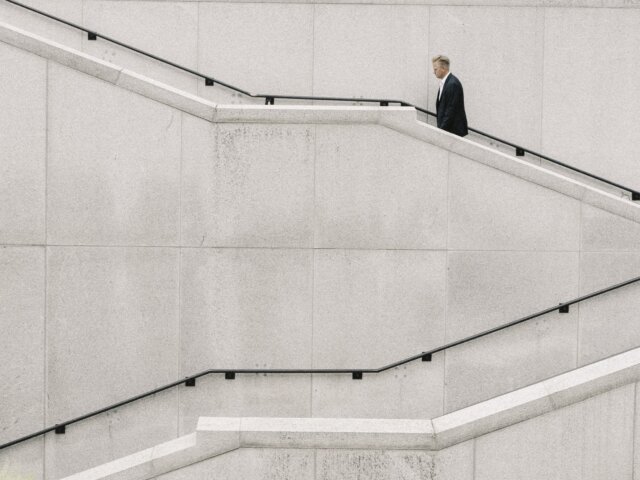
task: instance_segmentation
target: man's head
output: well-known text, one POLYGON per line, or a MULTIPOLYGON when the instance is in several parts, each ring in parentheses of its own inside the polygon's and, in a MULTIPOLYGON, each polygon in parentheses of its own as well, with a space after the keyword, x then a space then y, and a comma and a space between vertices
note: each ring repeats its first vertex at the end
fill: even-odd
POLYGON ((450 63, 449 58, 443 55, 439 55, 432 58, 432 62, 434 74, 439 80, 445 77, 449 71, 450 63))

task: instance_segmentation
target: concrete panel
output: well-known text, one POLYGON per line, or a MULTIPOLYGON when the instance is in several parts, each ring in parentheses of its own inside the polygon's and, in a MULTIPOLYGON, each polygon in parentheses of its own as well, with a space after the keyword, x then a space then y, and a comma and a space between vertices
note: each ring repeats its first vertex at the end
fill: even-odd
MULTIPOLYGON (((127 44, 187 68, 197 70, 198 33, 198 7, 196 3, 170 2, 163 1, 153 2, 137 1, 117 2, 101 0, 89 0, 84 3, 83 14, 84 25, 88 28, 127 44)), ((196 77, 103 40, 90 41, 85 37, 83 41, 83 51, 106 61, 119 65, 196 95, 198 82, 205 82, 196 77)))
POLYGON ((379 367, 441 345, 444 341, 446 253, 429 251, 401 251, 315 250, 314 280, 313 363, 315 368, 379 367))
POLYGON ((453 341, 481 331, 501 325, 568 300, 578 297, 579 258, 577 253, 551 252, 450 252, 448 262, 447 320, 446 333, 447 341, 453 341))
POLYGON ((582 205, 582 220, 581 251, 640 251, 640 225, 637 223, 588 205, 582 205))
POLYGON ((431 71, 428 56, 429 8, 424 6, 406 5, 400 8, 381 5, 345 5, 325 4, 316 6, 314 26, 314 61, 313 94, 319 96, 331 96, 361 98, 382 98, 402 100, 423 106, 427 105, 427 78, 431 71))
MULTIPOLYGON (((533 149, 539 148, 541 131, 543 43, 544 37, 544 10, 535 8, 444 6, 431 8, 431 16, 428 55, 429 59, 438 54, 445 54, 451 58, 451 72, 461 80, 465 93, 465 107, 469 124, 481 130, 533 149)), ((434 111, 439 83, 429 68, 429 107, 434 111)))
MULTIPOLYGON (((200 70, 222 81, 253 93, 265 93, 285 95, 310 95, 312 91, 313 59, 313 6, 257 3, 225 3, 207 2, 199 5, 199 49, 198 66, 200 70)), ((246 103, 252 101, 242 96, 231 96, 231 92, 223 87, 205 87, 200 83, 199 94, 220 103, 246 103)), ((252 102, 264 103, 264 99, 252 102)))
POLYGON ((55 244, 132 245, 173 245, 178 243, 179 229, 180 132, 181 122, 180 113, 165 106, 62 67, 51 65, 49 75, 49 103, 50 107, 48 177, 48 241, 55 244))
MULTIPOLYGON (((0 385, 2 385, 0 397, 0 444, 7 442, 42 429, 44 425, 44 361, 45 301, 44 294, 45 268, 44 247, 2 247, 0 251, 0 338, 0 385)), ((0 472, 2 472, 3 460, 0 456, 0 472)), ((25 455, 29 455, 30 450, 26 449, 25 455)))
POLYGON ((580 201, 466 159, 451 153, 450 161, 449 216, 449 248, 465 250, 554 250, 575 251, 579 250, 580 228, 580 201))
MULTIPOLYGON (((177 391, 170 390, 66 427, 65 435, 48 434, 46 438, 46 454, 45 458, 46 478, 57 479, 101 465, 105 463, 157 445, 177 437, 177 391)), ((69 395, 75 395, 72 390, 69 395)))
POLYGON ((316 480, 326 480, 340 478, 365 478, 370 480, 433 479, 433 459, 429 453, 421 451, 383 450, 355 450, 317 449, 316 454, 316 480))
MULTIPOLYGON (((444 343, 445 252, 392 251, 317 250, 315 256, 313 358, 314 368, 378 368, 440 345, 444 343)), ((353 381, 350 375, 314 375, 313 416, 332 417, 429 418, 442 413, 442 390, 443 360, 440 355, 429 365, 419 361, 379 375, 365 375, 364 381, 353 381)))
MULTIPOLYGON (((75 49, 80 51, 83 34, 78 30, 28 10, 3 1, 0 5, 0 18, 4 22, 75 49)), ((28 6, 63 19, 67 21, 82 25, 82 6, 83 0, 20 0, 20 2, 28 6)))
POLYGON ((183 372, 192 372, 210 368, 309 368, 311 363, 312 318, 312 253, 307 250, 217 249, 187 249, 182 252, 181 309, 181 343, 183 372))
POLYGON ((475 445, 474 441, 467 441, 445 449, 438 451, 433 459, 434 463, 434 470, 432 480, 446 479, 467 480, 474 480, 474 468, 475 456, 474 458, 475 445))
POLYGON ((185 245, 201 246, 294 247, 311 247, 313 240, 314 127, 310 125, 274 125, 240 124, 213 125, 190 116, 185 116, 183 151, 183 240, 185 245))
POLYGON ((42 438, 38 438, 29 441, 26 443, 14 446, 0 451, 0 475, 4 478, 12 480, 17 479, 44 480, 44 442, 42 438))
MULTIPOLYGON (((36 56, 19 50, 0 42, 0 64, 6 67, 0 70, 0 101, 3 113, 0 117, 0 212, 0 243, 13 244, 40 244, 44 242, 45 232, 45 172, 46 148, 46 61, 36 56)), ((2 2, 3 7, 8 4, 2 2)))
POLYGON ((446 208, 448 155, 445 151, 379 126, 317 126, 316 179, 316 247, 327 248, 441 249, 446 247, 447 206, 446 208))
POLYGON ((572 307, 569 314, 554 313, 479 339, 464 345, 447 350, 445 360, 445 412, 451 412, 493 397, 531 384, 572 369, 576 367, 577 345, 578 311, 576 307, 572 307))
POLYGON ((126 248, 95 248, 49 247, 47 272, 48 358, 47 366, 48 380, 47 423, 54 423, 93 410, 176 380, 178 373, 178 255, 174 249, 126 248))
POLYGON ((290 417, 294 418, 311 416, 311 375, 275 375, 237 374, 236 380, 225 380, 223 374, 212 374, 196 380, 196 388, 184 387, 180 392, 180 435, 189 434, 195 430, 199 417, 204 416, 224 416, 235 417, 252 416, 275 417, 290 417))
POLYGON ((597 480, 605 478, 630 479, 632 475, 633 451, 633 424, 635 396, 635 386, 632 384, 560 410, 512 426, 476 439, 476 462, 475 479, 481 480, 561 478, 568 480, 597 480))
MULTIPOLYGON (((640 327, 635 314, 640 306, 640 284, 637 283, 586 301, 580 306, 579 351, 579 364, 583 365, 608 356, 640 345, 640 327)), ((638 276, 640 269, 640 253, 582 253, 581 260, 581 294, 587 294, 638 276)))
POLYGON ((313 449, 302 450, 298 449, 266 449, 242 448, 221 456, 207 460, 167 474, 159 476, 156 480, 208 480, 212 478, 219 480, 234 480, 238 479, 267 480, 273 479, 284 480, 314 480, 315 453, 313 449))
MULTIPOLYGON (((353 380, 351 374, 313 375, 313 392, 312 413, 314 417, 325 418, 433 418, 443 414, 443 356, 434 356, 433 362, 423 362, 419 359, 411 363, 377 374, 364 374, 362 380, 353 380)), ((376 368, 382 366, 373 360, 358 363, 354 368, 376 368)), ((352 368, 352 365, 342 365, 342 368, 352 368)))
POLYGON ((555 8, 545 10, 544 105, 543 152, 593 173, 632 187, 640 186, 640 170, 635 147, 640 139, 637 127, 637 113, 640 109, 640 91, 637 81, 637 66, 640 62, 640 50, 636 47, 640 42, 640 9, 619 9, 555 8), (607 59, 615 64, 614 68, 593 68, 607 59))

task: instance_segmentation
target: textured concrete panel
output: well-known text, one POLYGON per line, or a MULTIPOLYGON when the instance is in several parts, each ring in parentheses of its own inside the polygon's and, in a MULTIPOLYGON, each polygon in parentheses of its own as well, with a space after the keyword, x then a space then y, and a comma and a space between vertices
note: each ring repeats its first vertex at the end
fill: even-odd
POLYGON ((314 64, 313 95, 361 98, 381 98, 402 100, 422 106, 427 106, 427 79, 430 72, 430 61, 427 57, 429 26, 429 7, 406 5, 401 8, 379 5, 346 5, 326 4, 316 6, 314 18, 314 64))
POLYGON ((580 202, 574 199, 451 153, 450 161, 449 214, 449 249, 480 250, 555 250, 577 251, 579 247, 580 229, 580 202))
MULTIPOLYGON (((142 1, 117 2, 101 0, 89 0, 84 3, 83 20, 85 27, 122 42, 187 68, 197 70, 198 26, 197 4, 178 2, 157 2, 152 4, 142 1)), ((204 80, 103 40, 90 41, 85 37, 83 41, 83 50, 93 56, 125 67, 154 79, 195 94, 198 82, 204 80)))
POLYGON ((640 42, 640 9, 588 9, 584 8, 564 9, 545 9, 544 104, 543 152, 593 173, 632 187, 640 185, 640 165, 637 161, 636 146, 638 142, 637 113, 640 109, 640 99, 638 83, 634 81, 640 61, 640 51, 637 47, 640 42), (615 69, 593 67, 602 64, 602 60, 613 57, 615 69))
POLYGON ((446 263, 446 253, 429 251, 349 250, 315 250, 314 285, 313 358, 314 368, 343 368, 347 365, 378 367, 441 345, 444 341, 444 322, 446 263))
POLYGON ((445 449, 438 451, 434 458, 434 470, 431 480, 447 479, 464 480, 474 480, 474 464, 475 460, 474 455, 475 445, 475 441, 467 441, 445 449))
MULTIPOLYGON (((491 134, 534 149, 540 146, 543 48, 544 32, 544 10, 533 8, 511 8, 483 6, 444 6, 431 8, 431 17, 428 50, 429 59, 438 54, 445 54, 451 58, 451 72, 461 80, 465 94, 465 107, 470 125, 491 134)), ((439 83, 429 68, 429 108, 434 111, 439 83)))
MULTIPOLYGON (((196 379, 196 388, 184 387, 180 392, 180 431, 182 435, 192 433, 195 429, 200 416, 216 416, 241 417, 246 416, 285 417, 311 417, 311 375, 277 375, 237 374, 236 380, 226 380, 221 372, 196 379)), ((198 372, 184 373, 191 374, 198 372)))
POLYGON ((450 252, 448 262, 447 318, 446 335, 448 341, 460 339, 472 334, 507 323, 521 317, 538 312, 562 302, 578 297, 578 284, 579 258, 577 253, 551 252, 450 252))
POLYGON ((212 368, 309 368, 311 363, 312 318, 312 254, 309 250, 217 249, 187 249, 182 252, 181 296, 181 335, 182 367, 184 372, 212 368))
MULTIPOLYGON (((12 25, 75 49, 80 50, 83 35, 80 31, 36 13, 3 1, 0 5, 0 17, 1 21, 12 25)), ((82 24, 82 6, 83 0, 20 0, 20 3, 77 24, 82 24)))
POLYGON ((174 249, 136 248, 99 248, 49 247, 47 272, 48 358, 48 423, 54 423, 118 401, 176 380, 178 373, 178 254, 174 249))
MULTIPOLYGON (((640 346, 640 326, 637 320, 636 313, 640 307, 640 284, 637 283, 586 301, 580 306, 579 357, 579 364, 583 365, 607 356, 640 346)), ((582 253, 581 260, 581 294, 587 294, 638 276, 640 271, 640 253, 582 253)))
POLYGON ((569 370, 576 367, 578 315, 578 308, 572 307, 569 314, 553 313, 457 347, 447 350, 445 360, 445 412, 451 412, 507 392, 511 391, 569 370))
MULTIPOLYGON (((443 414, 443 355, 435 355, 432 362, 423 362, 419 359, 408 364, 377 374, 364 374, 362 380, 353 380, 351 374, 342 374, 314 375, 312 384, 313 390, 312 413, 314 417, 327 418, 353 417, 358 418, 432 418, 443 414)), ((355 365, 342 365, 341 368, 375 368, 383 366, 373 360, 365 360, 355 365)), ((406 352, 410 354, 420 352, 406 352)))
POLYGON ((632 384, 560 410, 532 419, 476 439, 476 462, 475 479, 480 480, 496 480, 558 478, 569 480, 597 480, 607 478, 631 479, 632 474, 633 452, 633 430, 635 386, 632 384))
MULTIPOLYGON (((45 458, 46 478, 62 478, 154 446, 175 438, 177 431, 177 391, 170 390, 66 427, 65 435, 48 434, 46 440, 46 454, 45 458)), ((67 393, 71 396, 75 393, 71 391, 67 393)))
POLYGON ((40 480, 44 479, 44 440, 40 438, 30 440, 26 443, 14 446, 0 451, 0 474, 4 478, 12 480, 19 480, 23 479, 36 480, 40 480))
POLYGON ((44 308, 45 256, 43 247, 1 247, 0 252, 0 341, 0 382, 2 386, 0 394, 0 445, 43 428, 44 376, 44 345, 45 315, 44 308))
MULTIPOLYGON (((317 250, 315 254, 313 357, 314 368, 378 368, 444 344, 445 252, 325 250, 317 250)), ((320 417, 346 416, 392 418, 427 417, 442 414, 442 356, 428 365, 419 361, 378 375, 366 375, 364 381, 352 381, 351 376, 319 375, 314 377, 313 415, 320 417)))
POLYGON ((180 129, 180 113, 157 103, 92 78, 52 64, 49 73, 49 109, 48 210, 48 239, 50 243, 107 245, 111 244, 156 245, 178 244, 179 227, 180 129))
POLYGON ((275 125, 239 124, 213 125, 190 116, 185 116, 183 148, 183 244, 195 246, 239 246, 312 247, 313 225, 314 126, 309 125, 275 125))
POLYGON ((311 449, 304 450, 298 449, 264 449, 242 448, 221 456, 160 476, 155 480, 208 480, 212 478, 219 480, 234 480, 238 479, 269 480, 273 479, 284 480, 314 480, 314 464, 315 451, 311 449))
POLYGON ((319 449, 316 453, 316 480, 327 480, 341 478, 364 478, 372 480, 386 480, 433 479, 433 460, 430 454, 420 451, 405 451, 355 450, 319 449))
POLYGON ((317 127, 316 208, 316 236, 315 243, 317 247, 411 249, 437 249, 446 247, 447 208, 446 204, 448 152, 379 126, 350 126, 336 125, 317 127))
MULTIPOLYGON (((45 232, 45 171, 46 149, 46 61, 36 56, 19 50, 0 42, 0 63, 6 67, 0 70, 0 103, 2 107, 0 118, 0 197, 0 243, 17 244, 35 244, 44 242, 45 232)), ((6 2, 1 2, 4 8, 6 2)))
POLYGON ((582 244, 581 251, 640 251, 640 225, 637 223, 588 205, 582 205, 582 231, 581 240, 582 244))
MULTIPOLYGON (((265 93, 285 95, 310 95, 312 86, 313 62, 313 5, 288 5, 257 3, 252 4, 207 2, 199 5, 199 51, 198 66, 200 70, 222 81, 253 93, 265 93)), ((223 87, 205 87, 200 83, 200 95, 222 103, 246 103, 248 98, 240 96, 231 96, 231 92, 223 87)))

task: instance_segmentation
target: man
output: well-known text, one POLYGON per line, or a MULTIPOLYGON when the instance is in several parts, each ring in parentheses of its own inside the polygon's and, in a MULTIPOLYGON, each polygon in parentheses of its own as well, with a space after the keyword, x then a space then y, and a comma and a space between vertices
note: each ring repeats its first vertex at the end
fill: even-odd
POLYGON ((437 127, 460 136, 466 136, 468 133, 467 121, 464 106, 464 97, 462 85, 458 79, 449 72, 450 62, 448 57, 442 55, 438 55, 432 59, 433 70, 435 75, 440 81, 440 85, 436 102, 437 122, 437 127))

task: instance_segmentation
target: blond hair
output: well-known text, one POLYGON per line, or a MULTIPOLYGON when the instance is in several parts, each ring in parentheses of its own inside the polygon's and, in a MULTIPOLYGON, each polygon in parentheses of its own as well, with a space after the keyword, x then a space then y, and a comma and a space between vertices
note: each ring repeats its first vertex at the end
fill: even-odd
POLYGON ((438 55, 432 58, 432 63, 436 63, 437 62, 439 66, 444 67, 448 70, 449 70, 450 66, 450 61, 448 57, 443 55, 438 55))

